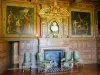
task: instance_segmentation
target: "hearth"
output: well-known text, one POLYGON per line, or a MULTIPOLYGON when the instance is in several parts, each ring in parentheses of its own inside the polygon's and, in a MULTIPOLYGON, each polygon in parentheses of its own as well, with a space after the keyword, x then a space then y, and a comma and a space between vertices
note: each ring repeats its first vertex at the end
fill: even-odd
POLYGON ((55 73, 60 72, 66 72, 71 71, 71 68, 65 67, 67 68, 63 67, 65 68, 61 68, 55 67, 57 68, 51 68, 46 71, 44 70, 39 71, 38 73, 43 73, 41 74, 48 73, 54 73, 57 72, 55 73))

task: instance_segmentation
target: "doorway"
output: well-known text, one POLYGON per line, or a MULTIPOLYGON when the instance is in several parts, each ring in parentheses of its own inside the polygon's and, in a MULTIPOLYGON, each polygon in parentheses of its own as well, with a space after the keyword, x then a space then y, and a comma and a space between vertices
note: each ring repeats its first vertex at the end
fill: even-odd
POLYGON ((8 68, 10 69, 14 69, 19 68, 19 41, 9 41, 8 43, 9 55, 9 64, 8 68))

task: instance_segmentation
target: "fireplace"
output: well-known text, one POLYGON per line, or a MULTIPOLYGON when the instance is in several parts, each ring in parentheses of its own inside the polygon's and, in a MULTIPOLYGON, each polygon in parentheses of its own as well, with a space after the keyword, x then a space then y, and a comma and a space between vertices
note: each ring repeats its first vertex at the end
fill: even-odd
MULTIPOLYGON (((55 63, 51 63, 52 68, 53 69, 46 70, 49 71, 52 72, 50 71, 55 72, 60 72, 65 71, 65 72, 69 70, 68 68, 62 69, 64 70, 61 69, 63 65, 64 64, 60 62, 63 57, 64 57, 64 53, 69 51, 69 39, 67 38, 39 38, 39 51, 37 52, 45 54, 44 55, 44 59, 47 60, 52 60, 52 61, 57 63, 57 66, 52 65, 52 64, 56 64, 55 63)), ((46 62, 49 63, 51 62, 46 62)))
POLYGON ((64 50, 62 49, 46 49, 45 48, 44 53, 45 60, 51 60, 52 62, 56 62, 58 64, 52 66, 55 67, 61 67, 61 60, 64 56, 64 50))

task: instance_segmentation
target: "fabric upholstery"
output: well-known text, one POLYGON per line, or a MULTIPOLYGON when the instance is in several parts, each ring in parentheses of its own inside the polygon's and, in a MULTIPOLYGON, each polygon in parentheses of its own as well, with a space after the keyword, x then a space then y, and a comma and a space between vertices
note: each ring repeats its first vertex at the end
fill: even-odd
POLYGON ((80 55, 80 52, 78 51, 74 51, 74 55, 73 53, 74 57, 74 61, 75 65, 80 66, 78 65, 84 66, 83 62, 84 62, 80 55))
POLYGON ((72 58, 73 60, 73 53, 71 52, 65 52, 65 59, 64 57, 61 61, 63 62, 64 67, 70 67, 72 62, 73 62, 72 58))
POLYGON ((28 52, 24 53, 24 59, 22 65, 23 72, 25 69, 30 69, 31 71, 32 67, 31 69, 32 65, 32 53, 28 52))
POLYGON ((37 56, 37 62, 38 66, 37 64, 38 68, 38 72, 40 72, 42 70, 46 70, 52 68, 52 61, 46 61, 44 58, 44 53, 38 53, 37 56))
POLYGON ((74 51, 74 58, 76 62, 83 62, 83 60, 80 55, 80 52, 78 51, 74 51))

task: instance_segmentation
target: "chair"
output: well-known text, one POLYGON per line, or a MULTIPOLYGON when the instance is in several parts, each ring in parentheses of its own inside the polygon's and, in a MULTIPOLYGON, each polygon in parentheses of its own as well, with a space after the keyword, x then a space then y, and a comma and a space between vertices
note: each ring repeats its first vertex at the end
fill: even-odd
POLYGON ((44 59, 44 53, 38 53, 37 56, 37 61, 38 69, 38 73, 42 72, 46 72, 47 70, 52 68, 52 61, 48 61, 44 59))
POLYGON ((23 73, 25 71, 23 70, 28 70, 32 71, 32 53, 28 52, 24 53, 24 60, 22 64, 23 73))
POLYGON ((65 58, 61 59, 61 62, 63 62, 64 67, 71 67, 71 66, 73 62, 73 53, 71 52, 65 52, 65 58))
POLYGON ((77 67, 80 66, 84 66, 83 61, 83 60, 80 55, 80 52, 79 51, 75 51, 73 52, 74 58, 74 62, 77 67))

